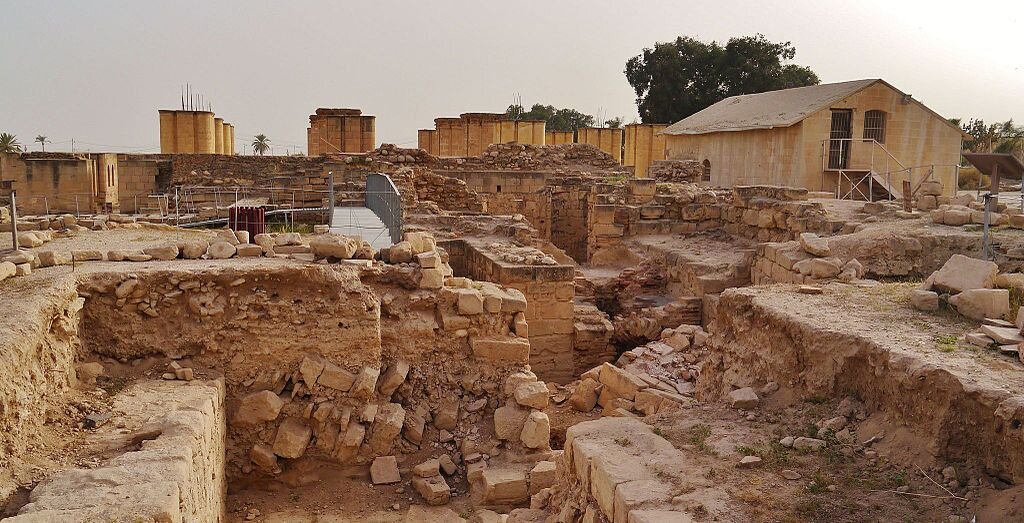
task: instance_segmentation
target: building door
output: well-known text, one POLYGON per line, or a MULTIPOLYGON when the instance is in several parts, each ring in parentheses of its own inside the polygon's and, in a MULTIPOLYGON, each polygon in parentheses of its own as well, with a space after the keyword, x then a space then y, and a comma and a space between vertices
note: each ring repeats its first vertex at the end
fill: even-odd
POLYGON ((850 155, 850 149, 852 142, 852 109, 833 109, 831 112, 831 122, 828 164, 828 169, 847 169, 850 155))

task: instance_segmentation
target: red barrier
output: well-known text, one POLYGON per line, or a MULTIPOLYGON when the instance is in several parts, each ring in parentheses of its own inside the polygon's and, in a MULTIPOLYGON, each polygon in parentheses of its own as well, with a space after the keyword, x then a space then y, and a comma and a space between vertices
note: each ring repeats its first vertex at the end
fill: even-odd
POLYGON ((231 230, 243 230, 249 232, 250 241, 257 234, 265 233, 266 228, 265 215, 265 209, 262 207, 230 207, 229 212, 228 225, 231 230))

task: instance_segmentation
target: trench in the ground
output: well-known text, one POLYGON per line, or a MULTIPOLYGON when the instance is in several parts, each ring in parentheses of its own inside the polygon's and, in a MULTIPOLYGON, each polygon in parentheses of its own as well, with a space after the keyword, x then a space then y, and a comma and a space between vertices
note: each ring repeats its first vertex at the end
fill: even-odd
MULTIPOLYGON (((474 359, 464 334, 445 331, 444 323, 455 319, 437 295, 411 290, 389 277, 361 281, 352 270, 327 268, 226 269, 103 274, 84 280, 78 291, 86 297, 79 319, 80 360, 101 362, 109 371, 97 384, 128 390, 132 384, 172 377, 177 367, 192 369, 194 380, 224 380, 226 504, 230 521, 246 515, 245 507, 326 508, 348 514, 397 513, 423 501, 407 486, 371 487, 367 468, 375 456, 396 455, 404 478, 411 466, 447 453, 464 467, 459 457, 477 452, 510 462, 537 460, 537 453, 495 438, 493 416, 506 376, 524 367, 516 361, 474 359), (267 469, 253 459, 254 447, 273 448, 287 420, 297 420, 314 431, 307 448, 294 458, 275 457, 276 464, 267 469), (279 413, 271 421, 239 422, 246 398, 268 389, 284 401, 279 413), (447 435, 435 426, 453 397, 458 400, 453 420, 445 424, 447 435), (400 365, 408 365, 408 374, 387 393, 380 389, 400 365), (380 376, 367 392, 354 392, 367 370, 378 369, 380 376), (309 386, 308 362, 325 365, 317 385, 309 386), (355 430, 366 431, 362 443, 344 445, 345 437, 355 430), (393 416, 401 409, 405 424, 396 426, 380 422, 384 416, 393 416), (343 385, 325 386, 327 375, 343 385), (355 380, 344 394, 345 382, 355 380)), ((476 339, 506 335, 513 316, 502 312, 475 316, 464 326, 476 339)), ((451 506, 470 512, 484 503, 472 494, 462 469, 459 477, 448 478, 454 493, 451 506)), ((8 500, 7 513, 14 513, 29 499, 23 491, 8 500)), ((550 450, 559 450, 565 431, 551 435, 550 450)), ((123 452, 138 450, 138 443, 122 447, 123 452)))

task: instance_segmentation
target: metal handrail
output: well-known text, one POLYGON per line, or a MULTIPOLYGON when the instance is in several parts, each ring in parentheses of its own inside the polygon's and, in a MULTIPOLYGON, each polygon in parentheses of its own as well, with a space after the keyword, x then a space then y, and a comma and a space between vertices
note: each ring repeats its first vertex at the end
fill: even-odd
POLYGON ((402 238, 402 204, 400 192, 388 175, 381 173, 367 173, 365 206, 375 213, 389 230, 392 243, 399 243, 402 238))

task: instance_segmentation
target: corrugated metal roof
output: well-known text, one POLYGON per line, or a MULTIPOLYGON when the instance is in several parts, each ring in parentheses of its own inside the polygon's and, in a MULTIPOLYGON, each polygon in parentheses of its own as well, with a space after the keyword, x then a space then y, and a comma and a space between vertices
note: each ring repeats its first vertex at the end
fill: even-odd
POLYGON ((787 89, 754 94, 734 96, 716 103, 666 128, 662 134, 675 135, 700 134, 717 132, 740 131, 791 126, 832 103, 848 96, 880 80, 876 79, 859 80, 787 89))

